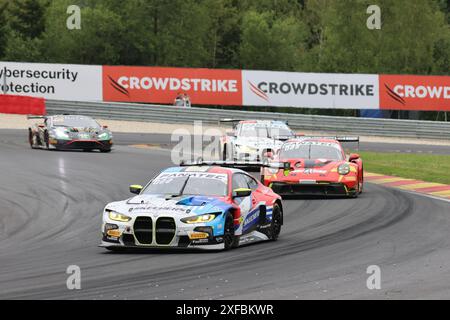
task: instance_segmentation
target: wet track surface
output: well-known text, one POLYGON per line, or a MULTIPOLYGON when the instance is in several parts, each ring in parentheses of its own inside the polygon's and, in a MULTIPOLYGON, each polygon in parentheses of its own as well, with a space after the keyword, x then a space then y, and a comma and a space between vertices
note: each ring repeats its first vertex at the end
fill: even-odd
POLYGON ((2 131, 0 135, 0 299, 261 299, 334 299, 353 299, 450 298, 450 203, 368 184, 363 195, 357 199, 316 199, 288 200, 284 201, 285 223, 279 240, 244 247, 228 252, 171 252, 150 251, 122 254, 112 253, 97 247, 100 239, 101 211, 107 202, 129 198, 128 185, 135 183, 143 184, 161 169, 170 164, 169 152, 164 150, 142 150, 125 146, 131 143, 143 143, 131 135, 116 135, 120 143, 111 154, 30 150, 21 131, 2 131), (66 267, 77 264, 81 269, 82 289, 69 291, 66 287, 66 267), (369 265, 377 265, 381 268, 382 290, 368 290, 366 286, 366 270, 369 265))

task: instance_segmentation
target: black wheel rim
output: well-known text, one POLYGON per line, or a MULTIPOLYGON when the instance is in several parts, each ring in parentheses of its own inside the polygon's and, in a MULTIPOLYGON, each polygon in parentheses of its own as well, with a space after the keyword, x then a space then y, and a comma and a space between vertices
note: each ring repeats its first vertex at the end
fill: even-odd
POLYGON ((224 235, 224 239, 225 247, 227 248, 231 247, 231 246, 233 242, 234 232, 234 228, 233 221, 231 218, 227 218, 225 225, 224 235))
POLYGON ((281 216, 279 210, 274 210, 273 216, 272 227, 272 236, 277 237, 279 234, 281 230, 281 216))

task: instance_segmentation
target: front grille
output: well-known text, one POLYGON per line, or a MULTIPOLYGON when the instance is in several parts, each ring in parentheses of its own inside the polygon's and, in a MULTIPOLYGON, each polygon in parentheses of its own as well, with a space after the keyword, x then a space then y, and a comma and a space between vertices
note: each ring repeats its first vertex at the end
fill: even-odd
POLYGON ((153 228, 152 219, 149 217, 137 217, 134 223, 134 233, 137 240, 142 244, 152 244, 153 228))
POLYGON ((287 184, 275 183, 271 186, 274 192, 285 195, 293 194, 316 195, 346 195, 346 190, 343 184, 331 184, 327 185, 323 184, 312 185, 294 184, 287 184))
POLYGON ((157 219, 156 224, 156 240, 157 244, 162 245, 166 245, 170 244, 170 243, 174 237, 175 236, 176 226, 175 222, 173 218, 163 217, 157 219))
POLYGON ((75 149, 90 149, 99 148, 100 145, 98 143, 90 141, 85 141, 87 142, 81 141, 77 141, 70 144, 69 143, 69 147, 75 149))

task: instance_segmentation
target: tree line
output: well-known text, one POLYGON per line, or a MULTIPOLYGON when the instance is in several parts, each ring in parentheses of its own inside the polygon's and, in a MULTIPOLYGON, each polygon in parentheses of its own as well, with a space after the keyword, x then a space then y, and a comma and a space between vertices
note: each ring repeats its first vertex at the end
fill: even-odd
POLYGON ((369 6, 374 4, 374 0, 126 0, 0 0, 0 59, 10 61, 121 65, 149 65, 183 67, 227 68, 313 72, 428 74, 448 75, 450 68, 450 0, 375 0, 381 11, 382 26, 380 30, 368 30, 366 22, 369 17, 366 11, 369 6), (66 8, 75 3, 81 8, 81 30, 69 30, 66 25, 68 16, 66 8))

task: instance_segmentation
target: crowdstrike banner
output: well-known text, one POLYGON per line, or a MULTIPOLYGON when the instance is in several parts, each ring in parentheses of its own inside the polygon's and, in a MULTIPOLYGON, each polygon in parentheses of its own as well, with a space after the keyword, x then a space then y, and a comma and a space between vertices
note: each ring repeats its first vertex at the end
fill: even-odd
POLYGON ((251 71, 244 70, 242 75, 243 81, 243 105, 270 106, 277 106, 281 107, 286 106, 306 108, 328 108, 351 109, 379 109, 379 86, 378 75, 348 74, 298 73, 285 72, 251 71))
POLYGON ((446 76, 424 76, 386 75, 380 75, 380 109, 407 110, 446 111, 450 111, 450 77, 446 76))
POLYGON ((262 106, 312 108, 355 109, 417 110, 430 111, 450 111, 450 76, 342 74, 284 72, 188 68, 148 67, 130 66, 102 66, 0 62, 0 94, 36 97, 59 100, 121 102, 160 104, 172 104, 178 94, 187 94, 193 106, 198 105, 262 106))
POLYGON ((175 68, 143 67, 103 66, 103 93, 105 101, 140 102, 168 104, 172 104, 174 100, 179 93, 187 94, 193 104, 228 105, 242 106, 242 89, 241 70, 203 69, 175 68))
POLYGON ((0 62, 0 93, 4 94, 24 96, 39 97, 48 99, 82 101, 102 101, 102 70, 101 66, 72 65, 56 64, 42 64, 28 63, 6 62, 0 62))

